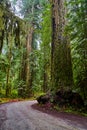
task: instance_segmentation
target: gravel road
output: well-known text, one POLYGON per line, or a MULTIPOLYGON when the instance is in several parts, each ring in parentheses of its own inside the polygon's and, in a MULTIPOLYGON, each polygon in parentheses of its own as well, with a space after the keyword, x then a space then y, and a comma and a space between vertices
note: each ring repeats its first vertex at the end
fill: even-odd
POLYGON ((10 103, 8 104, 0 105, 0 130, 87 130, 84 126, 85 125, 80 124, 72 125, 72 123, 68 120, 66 118, 66 120, 59 117, 60 118, 56 117, 58 118, 52 116, 45 113, 39 112, 41 111, 36 110, 31 107, 35 102, 36 104, 36 101, 23 101, 21 102, 10 103))

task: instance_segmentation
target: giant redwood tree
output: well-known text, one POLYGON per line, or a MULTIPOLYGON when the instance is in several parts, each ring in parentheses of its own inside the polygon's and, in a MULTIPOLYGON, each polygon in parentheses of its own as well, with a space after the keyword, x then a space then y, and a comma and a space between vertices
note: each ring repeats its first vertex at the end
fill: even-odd
POLYGON ((71 60, 70 47, 69 40, 68 36, 65 36, 64 34, 64 30, 66 23, 67 22, 65 17, 66 13, 66 9, 64 4, 64 0, 53 0, 51 1, 52 3, 52 43, 51 60, 51 81, 53 90, 57 91, 57 90, 61 88, 66 89, 72 88, 73 82, 72 65, 71 60))

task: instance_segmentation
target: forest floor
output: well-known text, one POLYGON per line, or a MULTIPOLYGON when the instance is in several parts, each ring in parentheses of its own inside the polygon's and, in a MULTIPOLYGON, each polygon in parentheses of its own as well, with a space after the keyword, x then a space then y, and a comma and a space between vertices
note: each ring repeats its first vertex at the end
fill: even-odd
POLYGON ((22 101, 20 102, 16 102, 4 104, 0 105, 0 130, 87 130, 87 117, 79 116, 71 114, 61 112, 53 111, 48 111, 44 110, 40 107, 38 106, 36 101, 22 101))

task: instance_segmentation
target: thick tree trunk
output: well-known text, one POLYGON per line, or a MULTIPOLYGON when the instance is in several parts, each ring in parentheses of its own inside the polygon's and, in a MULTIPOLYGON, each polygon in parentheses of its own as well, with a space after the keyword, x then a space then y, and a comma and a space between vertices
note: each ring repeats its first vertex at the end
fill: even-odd
POLYGON ((27 97, 33 96, 32 95, 32 71, 31 67, 32 67, 30 62, 31 62, 30 58, 31 60, 31 55, 30 55, 32 51, 32 47, 33 37, 33 31, 34 31, 32 26, 31 26, 28 31, 27 39, 26 46, 27 52, 26 59, 27 57, 26 66, 26 93, 27 97))
POLYGON ((52 56, 51 60, 52 64, 51 71, 52 88, 57 91, 58 89, 63 88, 70 88, 73 84, 72 66, 71 62, 70 47, 68 37, 65 37, 64 34, 64 28, 66 24, 65 15, 66 11, 64 5, 64 0, 52 0, 52 29, 53 27, 52 34, 52 53, 51 51, 52 55, 50 56, 52 56))

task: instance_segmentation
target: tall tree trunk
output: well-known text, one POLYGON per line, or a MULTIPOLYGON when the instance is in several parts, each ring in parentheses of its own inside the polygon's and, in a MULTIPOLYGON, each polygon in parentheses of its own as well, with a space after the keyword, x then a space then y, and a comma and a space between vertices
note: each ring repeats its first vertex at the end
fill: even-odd
POLYGON ((25 51, 26 45, 23 45, 22 47, 23 51, 20 58, 21 62, 21 66, 19 72, 19 79, 20 83, 19 84, 18 93, 19 97, 21 97, 25 98, 26 97, 25 93, 26 85, 26 55, 25 51), (23 50, 23 48, 24 48, 24 49, 23 50))
POLYGON ((9 38, 7 39, 9 39, 8 43, 9 41, 8 48, 8 58, 9 64, 7 69, 6 78, 6 97, 9 97, 11 94, 11 64, 12 52, 11 53, 12 49, 12 36, 9 32, 9 38))
POLYGON ((32 95, 32 77, 33 79, 32 74, 32 68, 30 67, 32 67, 30 62, 31 62, 30 58, 31 60, 31 55, 30 55, 32 51, 32 47, 33 37, 33 32, 34 30, 32 25, 28 30, 27 40, 26 45, 26 50, 27 48, 26 52, 27 51, 26 59, 27 57, 26 68, 26 93, 27 97, 33 96, 32 95))
MULTIPOLYGON (((48 82, 47 76, 47 72, 46 63, 44 63, 44 67, 43 70, 44 68, 43 77, 43 92, 47 92, 48 87, 47 80, 48 82)), ((44 60, 44 62, 45 62, 45 61, 44 60)))
POLYGON ((43 91, 43 92, 47 92, 48 88, 48 84, 50 84, 48 82, 49 78, 48 77, 48 73, 47 62, 48 62, 46 57, 47 53, 47 49, 45 48, 48 47, 44 44, 43 50, 44 54, 43 57, 44 55, 43 59, 44 57, 43 61, 44 59, 43 68, 43 87, 42 85, 43 89, 42 87, 43 91))
POLYGON ((65 15, 66 11, 64 5, 64 0, 52 0, 52 29, 53 27, 52 34, 52 43, 51 60, 52 64, 51 71, 51 78, 52 86, 53 90, 57 91, 58 89, 63 88, 63 89, 70 88, 73 84, 72 66, 71 62, 70 47, 68 37, 65 37, 64 34, 64 28, 66 24, 65 15))
POLYGON ((22 67, 20 71, 20 77, 19 75, 20 78, 20 82, 22 83, 20 83, 18 92, 19 96, 24 97, 24 98, 27 97, 31 97, 32 95, 32 77, 33 79, 32 75, 33 77, 32 72, 31 66, 32 68, 31 63, 31 59, 32 45, 33 32, 33 28, 31 25, 29 28, 29 25, 27 29, 28 35, 27 33, 26 41, 24 42, 26 42, 24 46, 22 47, 26 49, 26 53, 24 49, 22 57, 22 64, 21 62, 22 66, 22 67))
POLYGON ((10 72, 10 68, 7 68, 6 81, 6 97, 9 97, 10 93, 10 85, 9 87, 10 83, 9 85, 10 72))

